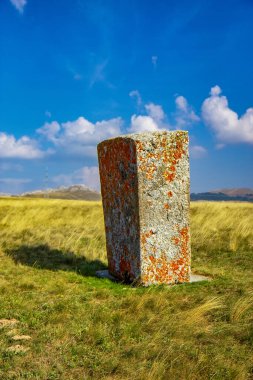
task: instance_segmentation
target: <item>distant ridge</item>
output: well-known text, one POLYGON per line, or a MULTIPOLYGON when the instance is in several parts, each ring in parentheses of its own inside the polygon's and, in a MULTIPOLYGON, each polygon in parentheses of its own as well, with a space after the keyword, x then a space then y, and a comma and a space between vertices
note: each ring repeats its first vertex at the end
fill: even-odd
POLYGON ((253 189, 247 188, 240 188, 226 189, 227 188, 223 189, 211 191, 211 193, 221 193, 225 194, 229 196, 253 196, 253 189))
POLYGON ((11 197, 11 194, 5 193, 1 193, 0 191, 0 197, 11 197))
MULTIPOLYGON (((101 200, 101 194, 97 191, 91 189, 85 185, 81 184, 79 184, 66 187, 63 186, 56 188, 23 193, 17 196, 23 197, 42 198, 60 199, 81 200, 85 200, 94 201, 101 200)), ((247 188, 235 188, 229 189, 225 188, 199 193, 191 193, 190 197, 192 201, 202 200, 213 201, 234 201, 253 202, 253 189, 247 188)), ((8 194, 0 193, 0 197, 9 197, 12 195, 8 194)))
POLYGON ((56 188, 44 190, 38 190, 36 191, 23 193, 19 195, 20 197, 43 198, 60 199, 79 200, 83 200, 96 201, 101 199, 100 193, 96 191, 91 189, 84 185, 81 184, 77 185, 73 185, 68 187, 64 187, 64 186, 56 188))
POLYGON ((191 200, 201 200, 222 201, 242 201, 253 202, 253 189, 245 188, 235 188, 231 189, 223 189, 215 190, 207 192, 199 193, 192 193, 191 196, 191 200))

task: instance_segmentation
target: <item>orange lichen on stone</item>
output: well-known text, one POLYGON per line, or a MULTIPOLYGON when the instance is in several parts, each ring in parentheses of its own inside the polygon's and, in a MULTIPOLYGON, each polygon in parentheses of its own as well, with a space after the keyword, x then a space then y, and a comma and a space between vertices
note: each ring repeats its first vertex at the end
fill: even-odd
POLYGON ((190 256, 189 235, 189 231, 188 227, 182 227, 184 228, 178 230, 179 234, 178 236, 173 236, 172 239, 173 243, 180 248, 180 257, 176 260, 171 261, 171 267, 173 271, 177 276, 178 280, 178 282, 187 282, 189 281, 190 271, 190 256))
POLYGON ((149 256, 150 261, 154 264, 155 262, 155 257, 152 255, 149 256))
POLYGON ((179 133, 177 136, 177 140, 175 141, 172 140, 168 146, 165 141, 162 141, 162 146, 166 147, 163 154, 163 162, 167 164, 169 164, 166 168, 163 174, 163 177, 169 182, 175 181, 174 180, 176 176, 176 166, 178 162, 182 157, 185 153, 184 145, 188 140, 188 139, 185 135, 181 136, 179 133))
POLYGON ((150 263, 147 267, 144 279, 147 283, 151 282, 152 283, 162 284, 163 283, 169 283, 171 282, 173 278, 168 261, 165 254, 162 254, 161 257, 157 258, 152 255, 149 256, 149 259, 150 263))
POLYGON ((162 139, 157 141, 156 152, 146 152, 144 144, 137 139, 136 144, 138 154, 138 158, 141 163, 139 169, 145 173, 148 180, 152 179, 154 174, 157 170, 157 167, 152 160, 161 160, 168 165, 163 175, 168 182, 172 182, 175 178, 176 174, 176 165, 181 158, 185 152, 183 145, 188 141, 185 134, 181 136, 179 131, 176 136, 176 140, 172 140, 168 145, 167 137, 163 135, 162 139))
POLYGON ((170 173, 168 169, 167 171, 164 172, 163 176, 168 182, 172 182, 175 178, 176 174, 174 173, 170 173))
POLYGON ((185 228, 182 228, 179 232, 181 236, 182 248, 182 252, 184 256, 188 256, 189 234, 189 229, 187 227, 183 227, 185 228))
POLYGON ((177 237, 172 237, 172 240, 175 245, 178 245, 180 241, 181 240, 177 237))

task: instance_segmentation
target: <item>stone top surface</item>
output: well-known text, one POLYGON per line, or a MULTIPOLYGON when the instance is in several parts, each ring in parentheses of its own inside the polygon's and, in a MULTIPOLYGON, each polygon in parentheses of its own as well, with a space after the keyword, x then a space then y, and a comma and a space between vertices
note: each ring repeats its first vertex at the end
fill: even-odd
POLYGON ((161 136, 167 136, 169 137, 173 135, 178 135, 182 136, 184 135, 188 135, 187 131, 180 130, 170 131, 164 130, 161 130, 157 131, 149 131, 137 133, 132 133, 110 138, 99 143, 98 145, 102 144, 106 142, 111 142, 117 139, 129 139, 134 140, 145 141, 149 140, 154 137, 154 138, 158 138, 161 136))

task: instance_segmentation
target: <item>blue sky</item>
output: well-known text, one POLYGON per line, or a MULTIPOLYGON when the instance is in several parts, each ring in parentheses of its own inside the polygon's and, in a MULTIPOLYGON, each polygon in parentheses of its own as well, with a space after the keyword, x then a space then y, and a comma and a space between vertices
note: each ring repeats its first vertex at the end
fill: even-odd
POLYGON ((249 0, 214 1, 134 0, 123 1, 73 0, 0 0, 0 192, 16 193, 45 187, 44 179, 48 171, 48 187, 83 183, 94 188, 99 188, 96 151, 96 144, 103 139, 135 131, 165 129, 187 129, 190 136, 191 178, 191 190, 196 192, 228 187, 253 187, 252 163, 253 159, 253 2, 249 0))

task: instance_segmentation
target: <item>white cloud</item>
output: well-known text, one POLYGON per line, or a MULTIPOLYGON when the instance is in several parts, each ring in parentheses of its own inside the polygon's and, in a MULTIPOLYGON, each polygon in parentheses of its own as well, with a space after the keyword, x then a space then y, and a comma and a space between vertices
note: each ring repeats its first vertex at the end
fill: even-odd
POLYGON ((131 125, 129 131, 134 133, 148 131, 154 131, 159 130, 159 126, 158 125, 152 117, 148 116, 138 115, 140 116, 134 115, 131 118, 131 125))
POLYGON ((134 90, 130 92, 129 95, 130 97, 135 98, 136 98, 137 106, 140 107, 142 106, 142 99, 140 94, 138 90, 134 90))
POLYGON ((61 174, 53 178, 53 182, 61 186, 63 185, 68 186, 79 183, 80 184, 81 183, 92 189, 98 190, 100 189, 99 172, 98 167, 96 166, 89 167, 85 166, 69 174, 61 174))
POLYGON ((188 104, 186 98, 182 96, 177 96, 175 100, 176 105, 178 109, 184 112, 187 112, 188 106, 188 104))
POLYGON ((39 134, 43 135, 58 148, 64 148, 64 152, 73 155, 96 156, 96 146, 100 141, 120 135, 122 132, 121 128, 123 125, 123 120, 120 118, 115 118, 108 120, 104 120, 92 123, 83 117, 79 117, 78 119, 59 124, 58 122, 54 121, 50 123, 45 123, 43 127, 37 130, 39 134))
POLYGON ((210 95, 216 96, 220 95, 222 91, 220 87, 217 85, 211 88, 210 95))
POLYGON ((105 79, 105 75, 104 71, 108 63, 108 61, 106 60, 101 63, 96 65, 94 69, 93 73, 90 80, 90 87, 93 87, 95 83, 99 82, 103 82, 105 79))
POLYGON ((195 113, 191 106, 189 105, 187 100, 185 97, 181 96, 177 96, 175 100, 176 107, 177 109, 175 117, 176 123, 176 127, 177 129, 182 128, 184 128, 199 121, 200 119, 195 113))
POLYGON ((135 133, 147 131, 156 131, 156 130, 168 128, 168 125, 165 124, 166 115, 161 105, 158 105, 151 102, 144 105, 139 92, 136 90, 134 90, 129 93, 130 97, 136 98, 137 102, 137 105, 141 110, 146 112, 146 115, 135 115, 137 114, 132 115, 131 120, 130 129, 129 127, 128 132, 135 133))
POLYGON ((47 110, 45 112, 45 116, 49 118, 53 117, 52 116, 51 112, 47 110))
POLYGON ((27 2, 27 0, 10 0, 10 1, 15 8, 21 13, 23 13, 24 8, 27 2))
POLYGON ((42 158, 46 153, 39 149, 36 141, 26 136, 22 136, 20 139, 16 139, 13 135, 9 135, 0 131, 0 158, 16 158, 27 159, 42 158))
POLYGON ((145 105, 145 108, 149 116, 156 121, 159 122, 163 121, 165 118, 165 114, 163 110, 162 106, 158 105, 153 104, 155 103, 150 103, 145 105))
POLYGON ((57 135, 59 131, 60 133, 61 128, 60 124, 58 122, 54 121, 50 123, 48 122, 45 123, 42 128, 37 129, 37 132, 44 136, 50 141, 54 143, 57 143, 57 135))
POLYGON ((225 96, 221 96, 221 90, 219 86, 216 86, 211 89, 210 96, 203 102, 202 107, 202 117, 206 125, 210 127, 214 132, 218 141, 222 143, 248 143, 253 144, 253 108, 248 108, 244 114, 240 118, 238 114, 231 109, 229 107, 227 98, 225 96))
MULTIPOLYGON (((93 123, 83 117, 80 117, 73 121, 69 121, 61 124, 56 121, 49 123, 45 123, 43 127, 39 128, 37 132, 42 135, 58 149, 64 149, 64 153, 79 156, 91 156, 96 157, 96 147, 99 142, 123 134, 123 121, 120 117, 108 120, 99 121, 95 123, 93 123)), ((148 131, 156 131, 165 127, 164 120, 166 116, 161 106, 152 103, 144 105, 148 115, 132 115, 131 122, 128 132, 132 133, 148 131)), ((134 96, 139 94, 138 92, 134 96)))
POLYGON ((156 69, 157 65, 157 63, 158 57, 156 56, 152 56, 151 59, 153 67, 156 69))
POLYGON ((203 146, 197 145, 193 145, 195 146, 190 146, 190 157, 197 159, 205 157, 207 154, 207 150, 203 146))
POLYGON ((97 83, 102 83, 108 87, 109 88, 115 88, 115 86, 108 80, 105 72, 108 65, 108 59, 107 59, 103 61, 102 62, 95 65, 92 73, 90 77, 89 86, 91 89, 97 83))

